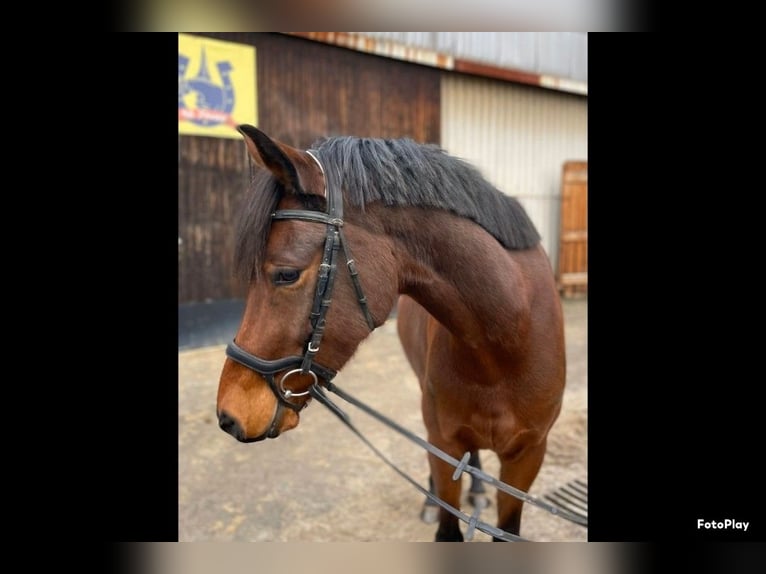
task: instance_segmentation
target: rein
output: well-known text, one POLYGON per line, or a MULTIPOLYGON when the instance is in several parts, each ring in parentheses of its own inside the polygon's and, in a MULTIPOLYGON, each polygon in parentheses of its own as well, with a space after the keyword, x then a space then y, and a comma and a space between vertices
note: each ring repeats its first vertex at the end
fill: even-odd
MULTIPOLYGON (((469 464, 470 452, 466 452, 460 461, 395 422, 391 419, 347 393, 329 381, 324 388, 366 413, 455 468, 452 480, 458 480, 464 471, 514 497, 576 524, 587 527, 588 522, 586 518, 559 508, 499 480, 469 464)), ((348 414, 331 401, 320 385, 313 385, 309 390, 312 397, 325 406, 335 415, 381 459, 389 466, 414 486, 430 500, 467 524, 466 539, 471 540, 475 528, 496 538, 507 541, 530 541, 519 536, 478 520, 481 509, 476 507, 471 517, 453 507, 425 488, 386 457, 354 426, 348 414)))

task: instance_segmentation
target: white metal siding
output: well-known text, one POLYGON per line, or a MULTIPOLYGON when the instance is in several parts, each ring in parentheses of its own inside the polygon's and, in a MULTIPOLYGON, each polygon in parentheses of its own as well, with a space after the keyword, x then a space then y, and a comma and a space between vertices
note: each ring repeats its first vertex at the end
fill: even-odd
POLYGON ((480 169, 487 179, 506 194, 517 197, 527 210, 542 237, 543 244, 554 267, 557 263, 560 214, 561 176, 563 163, 568 160, 587 160, 587 99, 581 96, 569 95, 538 88, 456 74, 445 73, 442 80, 441 95, 441 146, 452 154, 464 158, 480 169))

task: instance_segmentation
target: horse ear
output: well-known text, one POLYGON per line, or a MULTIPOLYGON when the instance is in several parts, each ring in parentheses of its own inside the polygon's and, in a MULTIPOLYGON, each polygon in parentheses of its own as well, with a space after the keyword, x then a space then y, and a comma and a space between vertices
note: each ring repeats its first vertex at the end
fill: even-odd
POLYGON ((249 153, 257 165, 269 170, 285 188, 288 192, 298 194, 312 194, 323 195, 323 188, 322 175, 318 167, 307 152, 292 147, 272 139, 254 126, 245 124, 237 128, 244 138, 249 153))

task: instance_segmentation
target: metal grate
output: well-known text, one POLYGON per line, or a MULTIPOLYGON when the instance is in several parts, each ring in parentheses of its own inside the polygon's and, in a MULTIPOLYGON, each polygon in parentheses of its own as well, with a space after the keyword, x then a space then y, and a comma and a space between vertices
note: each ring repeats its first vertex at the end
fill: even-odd
POLYGON ((562 509, 582 517, 587 520, 588 514, 588 486, 586 481, 576 479, 563 486, 543 496, 548 502, 562 509))

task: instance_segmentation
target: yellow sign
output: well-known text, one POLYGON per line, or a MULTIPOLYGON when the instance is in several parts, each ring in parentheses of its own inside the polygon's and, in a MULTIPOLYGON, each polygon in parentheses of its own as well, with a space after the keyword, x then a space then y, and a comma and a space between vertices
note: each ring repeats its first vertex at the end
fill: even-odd
POLYGON ((198 135, 238 139, 242 136, 235 129, 237 125, 245 123, 257 126, 257 112, 255 47, 246 45, 179 33, 179 91, 178 104, 179 134, 198 135))

